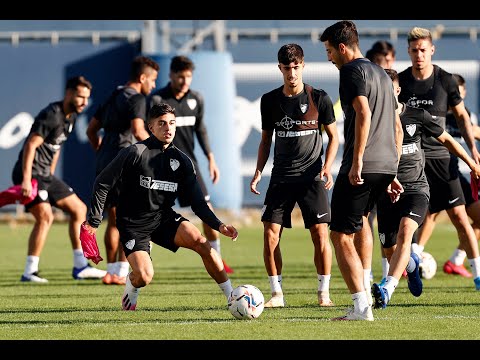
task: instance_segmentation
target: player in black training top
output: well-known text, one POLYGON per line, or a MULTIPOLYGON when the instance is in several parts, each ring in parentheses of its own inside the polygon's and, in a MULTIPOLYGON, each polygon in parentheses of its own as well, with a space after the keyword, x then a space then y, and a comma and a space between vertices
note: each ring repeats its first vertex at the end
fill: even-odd
POLYGON ((250 184, 251 191, 255 194, 260 194, 256 187, 261 178, 262 172, 269 156, 273 134, 275 133, 273 168, 263 207, 261 219, 264 225, 264 261, 273 297, 265 303, 265 307, 281 307, 285 306, 282 285, 282 257, 280 247, 280 238, 284 228, 291 228, 291 214, 296 203, 301 210, 305 228, 309 229, 314 248, 314 262, 318 278, 317 297, 320 306, 333 306, 329 292, 329 286, 331 274, 332 252, 328 236, 328 224, 330 220, 330 211, 328 191, 333 185, 331 168, 338 149, 338 136, 332 101, 325 91, 317 89, 303 82, 304 58, 303 48, 296 44, 288 44, 281 47, 278 52, 278 67, 283 76, 283 85, 263 95, 261 99, 262 137, 259 145, 256 170, 250 184), (325 155, 325 164, 322 160, 323 150, 322 125, 329 139, 325 155))
MULTIPOLYGON (((479 163, 480 156, 476 147, 471 122, 459 92, 458 86, 452 75, 436 65, 432 64, 432 56, 435 50, 432 40, 432 35, 428 29, 414 27, 408 34, 408 52, 413 65, 399 73, 399 84, 402 89, 399 100, 411 106, 425 109, 431 114, 433 119, 445 129, 447 112, 450 107, 455 116, 462 134, 475 162, 479 163)), ((433 222, 440 211, 445 210, 456 229, 461 247, 465 250, 472 270, 476 289, 480 291, 480 254, 475 234, 465 209, 465 200, 457 172, 452 172, 450 153, 436 138, 428 137, 423 140, 425 159, 425 171, 430 188, 430 195, 429 208, 423 224, 419 229, 418 244, 413 245, 414 251, 419 255, 423 250, 423 246, 431 234, 433 227, 433 222)))
POLYGON ((24 196, 29 196, 32 191, 31 179, 35 178, 38 182, 38 194, 34 200, 26 205, 25 209, 31 213, 35 219, 35 224, 29 237, 28 254, 24 271, 20 281, 27 282, 45 283, 49 281, 39 276, 39 259, 47 238, 48 232, 54 219, 52 205, 69 214, 69 232, 73 253, 74 264, 72 275, 74 279, 101 278, 105 275, 105 271, 90 266, 84 256, 79 237, 80 225, 85 219, 87 207, 74 192, 72 188, 54 175, 61 147, 73 131, 77 117, 86 107, 91 94, 92 84, 81 75, 67 80, 64 99, 51 103, 39 112, 34 121, 13 169, 12 178, 14 184, 21 184, 24 196))
POLYGON ((207 271, 220 287, 227 299, 233 289, 222 263, 222 259, 201 234, 197 227, 172 209, 179 194, 183 193, 191 204, 191 208, 199 218, 224 235, 236 240, 238 233, 234 226, 222 223, 210 209, 205 201, 197 179, 194 166, 191 160, 172 143, 175 135, 176 125, 174 108, 167 104, 158 104, 150 109, 148 117, 148 127, 152 134, 149 138, 121 150, 117 157, 98 175, 95 181, 88 218, 86 225, 90 232, 94 234, 101 221, 106 199, 112 188, 118 185, 117 225, 124 250, 132 270, 128 276, 122 300, 122 309, 135 311, 139 289, 151 283, 154 271, 150 254, 150 241, 175 253, 181 247, 191 249, 200 255, 207 271))
MULTIPOLYGON (((430 194, 428 182, 424 170, 424 159, 422 151, 422 137, 434 137, 452 153, 460 157, 479 177, 480 168, 457 141, 437 123, 433 119, 431 115, 424 109, 408 106, 403 103, 399 103, 399 111, 404 133, 401 156, 398 168, 397 178, 404 188, 404 192, 398 196, 391 197, 386 191, 380 197, 377 203, 378 210, 377 215, 379 237, 390 265, 388 274, 383 284, 373 284, 372 289, 376 308, 385 308, 390 300, 405 268, 407 269, 409 290, 416 297, 420 296, 423 290, 423 285, 418 272, 418 265, 420 260, 417 254, 411 251, 411 245, 414 232, 421 226, 427 212, 430 194)), ((401 92, 397 71, 390 69, 386 69, 393 82, 396 96, 401 92)))
MULTIPOLYGON (((90 121, 86 131, 89 141, 96 153, 96 176, 110 163, 120 150, 138 141, 144 140, 149 137, 145 122, 147 111, 147 104, 146 97, 154 88, 160 66, 153 59, 143 56, 138 56, 131 63, 129 79, 125 85, 117 87, 97 110, 90 121), (103 128, 103 137, 98 136, 103 128)), ((129 265, 119 241, 118 231, 116 227, 116 208, 118 191, 111 190, 105 206, 108 213, 107 224, 104 240, 107 256, 107 273, 102 280, 104 284, 111 284, 124 285, 129 269, 129 265)))
MULTIPOLYGON (((174 140, 175 146, 189 156, 192 160, 195 166, 200 187, 209 206, 213 210, 208 191, 200 171, 194 151, 195 135, 201 148, 208 160, 209 165, 209 176, 214 185, 219 181, 220 173, 215 161, 214 155, 211 149, 206 127, 204 121, 204 98, 198 91, 194 91, 190 87, 193 77, 193 73, 195 66, 191 59, 183 55, 175 56, 171 59, 169 76, 170 80, 166 86, 152 93, 150 101, 150 106, 162 102, 167 103, 174 107, 177 123, 177 133, 174 140)), ((210 241, 212 247, 221 255, 221 246, 218 233, 207 224, 203 222, 203 229, 205 237, 210 241)), ((188 200, 183 194, 179 194, 178 201, 180 207, 187 207, 191 205, 188 200)), ((223 261, 224 266, 227 273, 233 273, 233 269, 223 261)))

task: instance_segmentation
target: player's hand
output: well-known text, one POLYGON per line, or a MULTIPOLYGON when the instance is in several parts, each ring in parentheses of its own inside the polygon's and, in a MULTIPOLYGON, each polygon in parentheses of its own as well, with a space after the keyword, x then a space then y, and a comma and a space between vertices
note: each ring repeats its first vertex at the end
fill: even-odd
POLYGON ((334 183, 332 173, 331 175, 330 169, 325 169, 327 168, 323 167, 320 173, 320 178, 326 178, 325 184, 324 187, 328 190, 329 190, 333 187, 334 183))
POLYGON ((480 154, 477 149, 476 147, 475 147, 472 152, 472 158, 475 162, 476 164, 480 164, 480 154))
POLYGON ((480 165, 476 164, 475 165, 471 170, 472 170, 471 172, 475 178, 476 180, 480 179, 480 165))
POLYGON ((24 178, 21 185, 22 191, 22 195, 27 198, 31 196, 32 192, 32 186, 31 179, 28 179, 24 178))
POLYGON ((350 183, 354 186, 356 186, 364 184, 364 180, 361 176, 361 172, 363 167, 363 162, 358 163, 360 164, 355 164, 355 161, 352 165, 350 170, 348 176, 350 183))
POLYGON ((397 202, 399 200, 400 196, 404 191, 404 189, 402 185, 396 177, 395 177, 393 181, 391 182, 387 188, 387 192, 389 195, 392 202, 393 203, 397 202))
POLYGON ((252 193, 259 195, 260 193, 256 188, 257 184, 260 182, 261 178, 261 172, 258 170, 256 170, 254 175, 250 183, 250 189, 252 193))
POLYGON ((220 171, 217 165, 216 164, 213 154, 210 154, 208 158, 209 162, 209 173, 213 184, 215 184, 219 181, 220 177, 220 171))
POLYGON ((221 224, 219 228, 219 232, 226 236, 230 237, 234 241, 236 241, 238 236, 238 232, 234 226, 232 225, 221 224))

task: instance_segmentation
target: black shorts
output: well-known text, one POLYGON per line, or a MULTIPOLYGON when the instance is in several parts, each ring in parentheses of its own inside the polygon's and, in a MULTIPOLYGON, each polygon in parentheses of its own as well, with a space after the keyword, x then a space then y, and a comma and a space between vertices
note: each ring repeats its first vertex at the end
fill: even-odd
MULTIPOLYGON (((50 203, 50 205, 56 207, 56 203, 60 200, 65 198, 75 193, 72 188, 60 179, 53 175, 46 177, 34 175, 31 177, 37 179, 38 183, 38 193, 32 202, 25 205, 25 210, 27 211, 33 206, 40 203, 50 203)), ((22 184, 23 176, 18 174, 14 174, 12 179, 15 184, 22 184)))
POLYGON ((120 236, 120 242, 122 243, 125 254, 128 257, 131 253, 142 250, 150 254, 151 246, 150 241, 160 246, 173 252, 176 252, 179 248, 174 242, 176 233, 181 222, 189 220, 172 210, 169 210, 160 217, 151 229, 145 231, 145 229, 136 229, 124 223, 120 220, 117 220, 117 226, 120 236))
POLYGON ((451 158, 446 159, 426 159, 425 164, 425 171, 430 188, 430 194, 429 211, 432 214, 461 205, 465 205, 466 203, 459 176, 459 172, 455 168, 450 166, 451 158))
POLYGON ((396 203, 392 203, 389 196, 385 193, 380 196, 377 202, 377 217, 379 238, 384 248, 390 248, 396 244, 396 238, 399 226, 402 218, 407 217, 418 223, 419 227, 421 226, 425 218, 429 204, 428 197, 423 193, 413 193, 401 194, 400 198, 396 203))
POLYGON ((303 183, 270 183, 266 193, 264 205, 262 212, 261 221, 263 221, 279 224, 286 228, 291 228, 291 214, 296 203, 297 203, 301 211, 305 228, 308 229, 316 224, 325 223, 329 223, 331 219, 331 213, 328 198, 328 191, 325 187, 325 182, 318 177, 314 181, 303 183))
MULTIPOLYGON (((197 170, 197 180, 204 195, 205 201, 208 202, 210 201, 210 196, 207 189, 200 172, 198 171, 198 167, 195 163, 195 167, 197 170)), ((186 198, 185 193, 181 192, 179 192, 177 197, 178 203, 180 207, 189 207, 191 204, 190 200, 186 198)))
POLYGON ((330 225, 330 230, 347 234, 355 233, 361 230, 363 226, 363 216, 368 215, 375 203, 381 193, 385 191, 388 186, 394 179, 396 175, 390 174, 371 173, 373 174, 361 174, 364 180, 364 184, 356 186, 351 185, 348 178, 348 174, 338 174, 333 190, 331 203, 332 215, 332 219, 330 225))

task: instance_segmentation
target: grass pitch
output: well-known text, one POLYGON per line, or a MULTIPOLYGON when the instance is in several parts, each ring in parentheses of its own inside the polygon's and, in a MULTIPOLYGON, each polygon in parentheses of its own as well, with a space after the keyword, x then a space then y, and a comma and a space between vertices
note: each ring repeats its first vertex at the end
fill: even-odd
MULTIPOLYGON (((438 224, 426 250, 434 256, 438 264, 437 274, 432 280, 424 280, 424 293, 417 299, 408 292, 406 280, 402 279, 386 310, 374 310, 375 322, 331 322, 330 318, 343 315, 345 308, 352 305, 351 297, 338 269, 334 255, 330 293, 336 307, 320 308, 317 304, 317 279, 313 262, 313 247, 308 232, 300 224, 284 231, 281 244, 283 256, 283 284, 286 302, 286 308, 265 309, 259 319, 247 321, 237 320, 228 312, 223 294, 206 272, 199 256, 189 250, 181 249, 175 254, 157 246, 152 251, 155 273, 153 282, 141 290, 136 311, 128 312, 120 310, 123 286, 103 285, 100 280, 73 280, 71 273, 73 260, 66 223, 55 223, 50 232, 40 262, 41 275, 49 280, 48 284, 21 283, 20 278, 23 271, 27 249, 27 241, 32 225, 0 224, 0 250, 2 257, 0 264, 0 340, 293 340, 437 340, 480 339, 480 292, 475 290, 473 280, 444 274, 441 267, 458 243, 454 227, 449 222, 438 224)), ((267 301, 270 297, 270 289, 262 257, 263 230, 259 221, 258 226, 238 226, 240 236, 236 243, 222 236, 222 255, 235 272, 231 277, 234 286, 250 283, 258 287, 264 294, 267 301)), ((375 239, 373 270, 377 282, 381 277, 379 242, 375 239)), ((101 254, 105 257, 103 241, 104 223, 97 237, 101 254)), ((105 269, 107 264, 103 261, 98 266, 105 269)))

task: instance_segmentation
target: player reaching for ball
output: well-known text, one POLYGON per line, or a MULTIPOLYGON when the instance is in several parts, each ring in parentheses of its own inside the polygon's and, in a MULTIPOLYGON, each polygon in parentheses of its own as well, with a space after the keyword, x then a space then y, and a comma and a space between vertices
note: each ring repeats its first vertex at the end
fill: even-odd
POLYGON ((238 233, 234 226, 223 224, 210 209, 204 198, 196 177, 196 170, 191 160, 172 143, 175 135, 176 126, 175 109, 167 104, 161 103, 151 108, 148 115, 147 124, 152 134, 149 138, 121 150, 118 155, 95 179, 90 209, 85 227, 89 234, 95 234, 97 227, 101 224, 103 210, 108 193, 114 186, 118 186, 117 225, 124 250, 132 270, 128 276, 122 299, 122 309, 127 310, 135 310, 140 289, 152 281, 154 273, 153 265, 150 256, 150 241, 175 253, 181 247, 191 249, 199 254, 209 275, 215 280, 227 299, 233 289, 220 257, 196 226, 172 209, 180 191, 189 198, 192 210, 201 220, 224 235, 236 240, 238 233))

